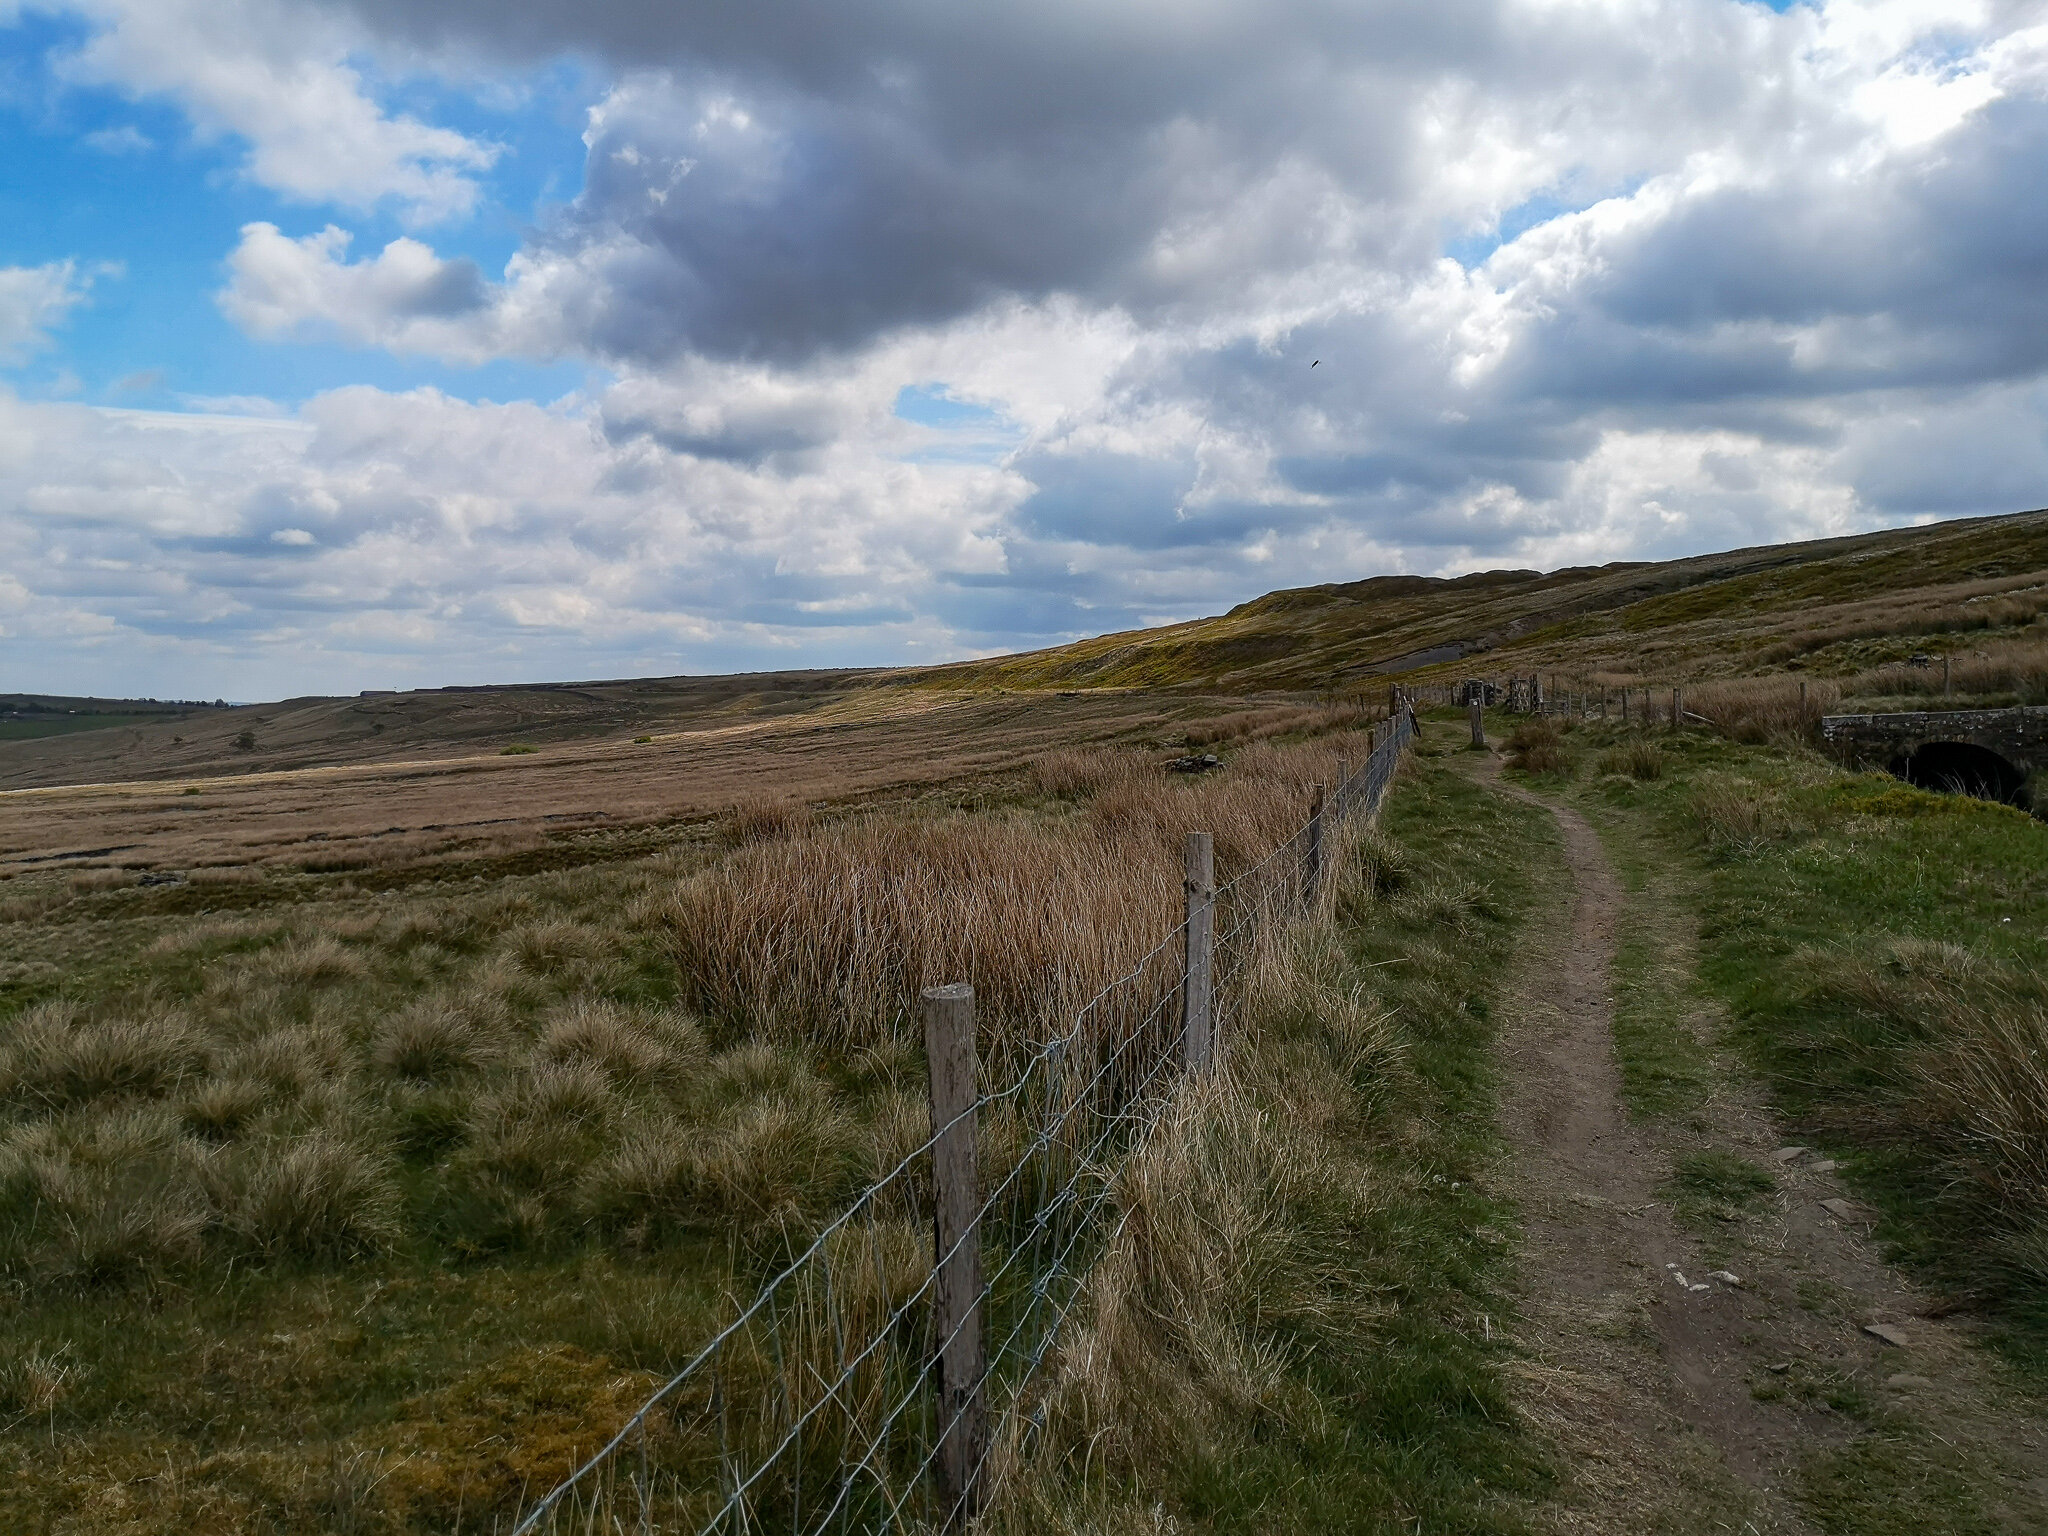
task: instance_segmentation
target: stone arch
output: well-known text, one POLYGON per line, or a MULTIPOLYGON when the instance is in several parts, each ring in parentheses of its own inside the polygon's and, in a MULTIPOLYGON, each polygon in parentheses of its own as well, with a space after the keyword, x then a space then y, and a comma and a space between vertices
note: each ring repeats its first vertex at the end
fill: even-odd
POLYGON ((1969 741, 1928 741, 1890 763, 1890 772, 1917 786, 1933 790, 1960 793, 2013 805, 2025 805, 2026 771, 1996 751, 1969 741))

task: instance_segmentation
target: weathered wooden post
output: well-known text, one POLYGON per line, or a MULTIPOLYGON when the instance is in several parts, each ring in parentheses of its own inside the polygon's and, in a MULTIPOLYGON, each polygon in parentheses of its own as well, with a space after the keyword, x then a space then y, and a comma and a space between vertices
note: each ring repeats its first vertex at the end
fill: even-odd
POLYGON ((1799 728, 1803 730, 1808 717, 1807 700, 1807 683, 1802 679, 1798 684, 1799 692, 1798 720, 1799 728))
POLYGON ((1476 749, 1484 749, 1487 745, 1484 732, 1482 704, 1476 698, 1470 706, 1469 717, 1472 747, 1476 749))
POLYGON ((1674 685, 1672 691, 1671 716, 1670 726, 1674 731, 1680 729, 1682 724, 1682 691, 1679 685, 1674 685))
POLYGON ((935 1280, 933 1296, 934 1368, 940 1442, 934 1468, 943 1530, 963 1531, 981 1504, 979 1475, 986 1452, 987 1424, 983 1387, 985 1373, 976 1127, 977 1055, 972 987, 960 982, 922 992, 924 1030, 929 1069, 933 1145, 935 1280))
POLYGON ((1183 1046, 1185 1066, 1191 1073, 1208 1069, 1214 1054, 1213 973, 1213 915, 1215 894, 1212 834, 1205 832, 1187 833, 1185 852, 1186 916, 1183 1003, 1183 1046))
POLYGON ((1948 654, 1944 654, 1942 659, 1943 669, 1943 696, 1945 701, 1952 697, 1951 676, 1951 660, 1948 654))
POLYGON ((1307 864, 1305 886, 1305 902, 1312 908, 1320 892, 1323 858, 1323 829, 1326 787, 1320 783, 1311 785, 1311 811, 1308 829, 1307 864))

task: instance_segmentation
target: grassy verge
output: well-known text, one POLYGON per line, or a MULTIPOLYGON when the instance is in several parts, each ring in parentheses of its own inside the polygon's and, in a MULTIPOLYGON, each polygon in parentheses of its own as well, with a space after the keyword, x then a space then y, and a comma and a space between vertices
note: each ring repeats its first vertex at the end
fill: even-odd
POLYGON ((1043 1444, 1005 1519, 1009 1529, 1411 1532, 1511 1533, 1551 1474, 1509 1407, 1501 1337, 1515 1214, 1476 1186, 1495 1156, 1490 1008, 1515 932, 1533 897, 1532 866, 1555 845, 1554 827, 1540 811, 1487 792, 1422 755, 1397 787, 1379 828, 1350 852, 1328 920, 1301 930, 1263 965, 1228 1073, 1163 1129, 1118 1188, 1130 1224, 1093 1282, 1081 1323, 1064 1341, 1043 1444))
MULTIPOLYGON (((1563 773, 1612 832, 1609 842, 1625 868, 1673 870, 1666 895, 1697 910, 1699 984, 1728 1011, 1732 1043, 1764 1081, 1793 1138, 1824 1148, 1879 1214, 1878 1235, 1928 1282, 1981 1315, 2038 1387, 2048 1385, 2048 825, 2006 807, 1918 790, 1883 776, 1845 774, 1799 746, 1734 742, 1702 732, 1658 733, 1659 775, 1645 779, 1615 769, 1621 732, 1587 727, 1570 733, 1563 773)), ((1647 955, 1623 969, 1635 991, 1621 1053, 1639 1103, 1672 1112, 1698 1067, 1711 1082, 1711 1064, 1659 1022, 1671 985, 1642 986, 1647 955)))

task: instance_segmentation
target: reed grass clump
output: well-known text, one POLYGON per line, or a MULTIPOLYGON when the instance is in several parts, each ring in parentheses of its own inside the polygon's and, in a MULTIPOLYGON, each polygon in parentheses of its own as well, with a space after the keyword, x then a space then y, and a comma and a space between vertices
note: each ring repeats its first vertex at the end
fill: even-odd
POLYGON ((1781 790, 1765 787, 1732 775, 1702 776, 1694 785, 1686 802, 1693 825, 1709 851, 1730 858, 1751 857, 1799 832, 1802 822, 1781 790))
POLYGON ((1572 757, 1565 744, 1563 730, 1554 717, 1538 716, 1519 722, 1506 742, 1508 765, 1529 773, 1567 774, 1571 771, 1572 757))
POLYGON ((1722 734, 1742 743, 1792 742, 1812 737, 1824 715, 1839 711, 1844 687, 1833 680, 1780 675, 1695 684, 1684 692, 1686 711, 1702 718, 1722 734))
POLYGON ((1664 754, 1654 742, 1638 735, 1600 753, 1595 762, 1596 769, 1600 774, 1624 776, 1640 781, 1654 781, 1662 777, 1666 765, 1664 754))
POLYGON ((1182 911, 1183 840, 1190 829, 1213 833, 1219 880, 1262 859, 1306 819, 1311 782, 1334 783, 1339 753, 1363 765, 1362 737, 1297 746, 1250 745, 1223 772, 1189 783, 1135 753, 1074 754, 1042 762, 1037 782, 1045 792, 1085 796, 1086 822, 1078 827, 1018 814, 892 816, 838 823, 747 846, 679 886, 671 911, 674 951, 687 1005, 728 1027, 843 1059, 898 1037, 922 988, 964 978, 974 984, 985 1036, 997 1051, 1046 1036, 1113 979, 1128 972, 1175 927, 1182 911))
POLYGON ((762 793, 748 796, 737 801, 721 822, 720 832, 726 842, 738 846, 789 836, 801 831, 810 824, 811 814, 808 804, 788 797, 762 793))
POLYGON ((1802 952, 1800 1000, 1820 1018, 1847 1015, 1843 1024, 1821 1027, 1806 1049, 1827 1053, 1827 1075, 1881 1086, 1880 1094, 1831 1126, 1853 1143, 1930 1151, 1941 1173, 1940 1197, 1954 1219, 1997 1234, 1989 1251, 2018 1268, 2028 1284, 2048 1283, 2038 1240, 2048 1231, 2048 997, 2036 976, 1955 943, 1895 937, 1871 945, 1802 952))

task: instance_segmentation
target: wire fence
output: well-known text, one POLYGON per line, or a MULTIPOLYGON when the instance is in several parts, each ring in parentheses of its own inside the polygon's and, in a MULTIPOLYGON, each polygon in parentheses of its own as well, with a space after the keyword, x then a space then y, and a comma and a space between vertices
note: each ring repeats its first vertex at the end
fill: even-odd
POLYGON ((1029 1450, 1042 1422, 1042 1370, 1096 1258, 1115 1239, 1114 1172, 1156 1124, 1189 1064, 1190 982, 1201 949, 1214 1028, 1230 1033, 1261 938, 1310 909, 1325 865, 1325 838, 1348 819, 1376 813, 1414 729, 1413 714, 1398 709, 1363 765, 1266 858, 1217 889, 1207 918, 1183 921, 1136 964, 1081 1007, 1064 1030, 1031 1050, 1005 1085, 968 1090, 967 1102, 821 1231, 569 1477, 526 1508, 512 1536, 607 1532, 694 1536, 729 1533, 918 1532, 957 1529, 1029 1450), (952 1147, 967 1144, 965 1221, 936 1217, 952 1147), (974 1362, 965 1379, 936 1382, 962 1353, 974 1362), (964 1272, 979 1277, 965 1303, 946 1292, 964 1272))

